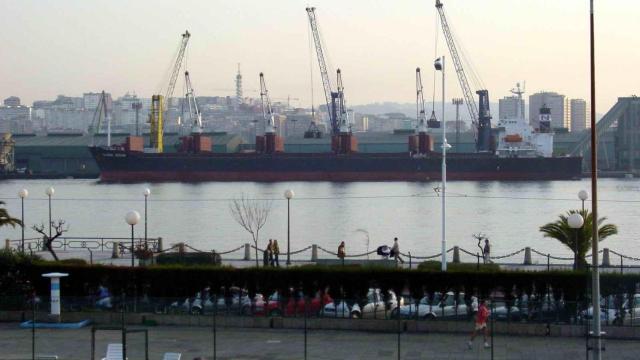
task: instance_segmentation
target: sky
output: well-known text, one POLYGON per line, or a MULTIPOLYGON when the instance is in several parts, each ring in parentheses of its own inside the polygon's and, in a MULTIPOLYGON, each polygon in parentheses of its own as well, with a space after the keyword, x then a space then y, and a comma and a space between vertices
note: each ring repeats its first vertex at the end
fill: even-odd
MULTIPOLYGON (((434 0, 324 0, 313 3, 297 0, 252 1, 192 0, 172 1, 0 0, 0 99, 16 94, 28 105, 34 100, 54 98, 59 94, 78 96, 85 92, 105 90, 118 97, 129 91, 145 98, 161 90, 182 33, 187 29, 192 34, 186 63, 197 95, 232 95, 238 62, 244 77, 245 96, 259 96, 258 74, 263 71, 271 96, 276 99, 293 97, 292 105, 308 107, 311 103, 312 73, 315 105, 324 101, 315 53, 310 52, 308 24, 305 7, 314 5, 332 68, 341 68, 347 102, 353 105, 388 101, 408 103, 415 101, 415 67, 423 68, 423 82, 427 99, 434 93, 433 59, 443 54, 450 58, 441 30, 437 27, 434 0)), ((543 90, 556 91, 572 98, 589 98, 588 0, 442 0, 449 23, 479 77, 494 101, 507 95, 516 82, 526 82, 526 94, 543 90)), ((603 113, 611 107, 619 96, 640 95, 640 40, 640 0, 596 0, 597 111, 603 113)), ((452 66, 447 66, 445 99, 462 96, 452 66)), ((183 81, 178 81, 175 94, 182 93, 183 81)), ((435 93, 441 94, 439 76, 435 93)))

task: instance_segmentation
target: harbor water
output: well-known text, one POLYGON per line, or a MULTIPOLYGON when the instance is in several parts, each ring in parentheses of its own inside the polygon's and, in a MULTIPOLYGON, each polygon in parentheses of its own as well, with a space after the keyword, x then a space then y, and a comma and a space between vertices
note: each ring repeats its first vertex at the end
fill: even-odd
MULTIPOLYGON (((94 180, 24 180, 4 181, 0 183, 0 195, 12 216, 20 218, 19 190, 25 188, 30 192, 25 204, 26 238, 40 236, 30 228, 35 224, 46 224, 48 219, 47 186, 56 189, 52 199, 52 216, 54 220, 64 219, 70 230, 64 236, 109 237, 129 237, 130 229, 123 218, 130 209, 140 211, 143 219, 135 228, 136 236, 142 236, 144 227, 144 189, 151 188, 148 204, 148 237, 163 237, 165 246, 184 241, 197 249, 223 251, 251 242, 251 236, 233 220, 230 210, 231 199, 243 196, 271 202, 272 209, 266 224, 260 232, 260 248, 270 238, 278 239, 282 250, 286 249, 287 223, 287 203, 283 194, 286 189, 292 189, 296 195, 291 201, 291 250, 297 250, 315 243, 334 252, 340 241, 345 240, 349 254, 363 253, 384 244, 391 245, 395 236, 399 238, 402 252, 420 256, 437 254, 440 250, 441 234, 441 201, 438 191, 439 182, 416 183, 412 182, 350 183, 309 182, 267 183, 242 182, 234 183, 169 183, 107 184, 94 180)), ((571 256, 571 252, 555 240, 542 237, 539 226, 555 220, 562 212, 582 207, 576 193, 582 189, 590 190, 590 182, 586 179, 581 181, 499 182, 451 182, 447 184, 447 248, 457 245, 472 252, 479 250, 473 234, 482 233, 491 240, 493 255, 507 254, 527 246, 556 256, 571 256)), ((640 179, 600 179, 599 212, 619 228, 619 234, 603 241, 600 245, 630 256, 640 257, 640 179)), ((20 228, 3 227, 0 231, 1 239, 20 239, 20 228)), ((584 206, 590 209, 589 199, 584 206)))

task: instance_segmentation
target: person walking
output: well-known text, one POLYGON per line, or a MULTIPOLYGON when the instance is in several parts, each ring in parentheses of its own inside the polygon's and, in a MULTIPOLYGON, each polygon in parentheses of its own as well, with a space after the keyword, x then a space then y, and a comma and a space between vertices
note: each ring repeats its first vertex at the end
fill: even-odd
POLYGON ((274 259, 275 266, 279 267, 279 246, 277 240, 278 239, 274 239, 272 246, 273 259, 274 259))
POLYGON ((344 267, 344 262, 346 255, 346 250, 345 243, 343 240, 338 247, 337 255, 339 259, 341 259, 342 264, 344 267))
POLYGON ((396 267, 398 263, 399 262, 403 264, 404 264, 404 260, 400 257, 400 251, 399 246, 398 239, 396 236, 394 239, 394 243, 391 250, 391 257, 393 257, 394 258, 396 262, 396 267))
POLYGON ((483 298, 480 302, 476 316, 475 325, 474 331, 472 332, 471 337, 467 344, 469 349, 472 349, 474 339, 479 332, 483 332, 484 342, 484 347, 489 349, 488 338, 489 334, 488 333, 487 320, 490 315, 490 312, 486 306, 486 302, 483 298))
POLYGON ((485 244, 483 250, 483 256, 484 264, 487 264, 491 262, 490 257, 490 246, 489 239, 485 239, 485 244))
POLYGON ((270 238, 266 249, 267 250, 268 258, 268 262, 270 266, 274 266, 273 247, 273 240, 271 239, 270 238))

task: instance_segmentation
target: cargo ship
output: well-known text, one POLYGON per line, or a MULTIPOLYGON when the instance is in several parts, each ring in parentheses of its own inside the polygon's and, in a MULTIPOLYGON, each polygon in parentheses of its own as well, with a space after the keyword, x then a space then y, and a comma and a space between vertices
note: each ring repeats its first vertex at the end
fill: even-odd
MULTIPOLYGON (((101 180, 108 182, 165 181, 195 182, 206 181, 331 181, 342 182, 365 181, 435 181, 441 178, 442 154, 434 149, 434 138, 425 116, 420 115, 415 133, 407 137, 407 153, 362 153, 357 151, 358 144, 357 139, 346 125, 347 119, 341 119, 340 131, 331 138, 331 153, 285 153, 283 139, 276 134, 273 116, 268 98, 263 96, 263 114, 266 126, 264 135, 256 136, 255 151, 248 153, 212 153, 212 139, 202 133, 200 120, 195 121, 192 134, 181 138, 178 152, 168 153, 161 151, 162 133, 155 133, 156 139, 150 143, 153 147, 145 149, 142 137, 129 136, 124 144, 104 147, 92 146, 90 150, 99 167, 101 180)), ((512 119, 501 119, 491 137, 496 145, 494 151, 471 153, 451 153, 446 156, 447 178, 451 180, 565 180, 580 179, 582 172, 582 157, 552 157, 553 135, 550 125, 551 121, 548 109, 541 109, 540 129, 532 129, 521 112, 512 119)), ((262 96, 266 94, 266 88, 261 75, 262 96)), ((519 89, 515 91, 521 98, 522 93, 519 89)))
MULTIPOLYGON (((286 153, 282 152, 268 153, 225 153, 199 152, 149 153, 128 150, 124 147, 91 147, 91 151, 100 169, 100 180, 107 182, 171 181, 190 182, 215 181, 251 181, 266 182, 289 181, 330 181, 341 182, 364 181, 435 181, 441 178, 441 153, 429 152, 424 156, 413 156, 408 153, 286 153)), ((447 180, 568 180, 581 178, 581 157, 533 157, 529 158, 501 157, 491 154, 470 154, 452 153, 447 155, 447 180)))

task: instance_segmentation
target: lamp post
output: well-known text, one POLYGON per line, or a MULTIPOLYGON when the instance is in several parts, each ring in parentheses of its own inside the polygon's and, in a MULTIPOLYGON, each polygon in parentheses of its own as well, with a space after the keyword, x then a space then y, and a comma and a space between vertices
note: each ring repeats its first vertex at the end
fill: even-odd
POLYGON ((147 202, 148 198, 151 194, 151 190, 149 188, 145 188, 144 193, 143 191, 144 199, 144 234, 145 248, 147 245, 147 202))
POLYGON ((140 218, 140 214, 136 211, 131 210, 127 213, 125 217, 125 221, 131 226, 131 265, 133 268, 134 264, 134 226, 139 222, 140 218))
POLYGON ((287 189, 284 193, 284 195, 287 200, 287 256, 286 265, 288 266, 291 264, 290 259, 290 201, 295 195, 293 190, 289 189, 287 189))
POLYGON ((595 338, 594 355, 594 359, 599 360, 602 358, 601 349, 601 335, 600 302, 600 289, 598 242, 598 232, 597 183, 598 177, 597 172, 598 168, 597 163, 597 142, 596 119, 596 102, 595 79, 595 50, 594 19, 594 0, 590 0, 590 98, 591 108, 590 114, 591 136, 591 147, 590 151, 591 163, 591 192, 592 196, 591 200, 592 226, 592 295, 593 317, 593 335, 595 338))
POLYGON ((588 193, 587 191, 583 189, 578 192, 578 198, 581 200, 582 204, 582 212, 584 215, 585 207, 585 202, 588 198, 588 193))
POLYGON ((53 187, 48 187, 45 191, 45 192, 48 197, 49 218, 49 238, 53 237, 52 236, 52 208, 51 199, 55 192, 55 191, 53 187))
POLYGON ((577 213, 573 213, 568 217, 567 221, 569 226, 573 229, 574 235, 574 270, 578 270, 578 229, 581 229, 583 227, 584 221, 583 217, 577 213))
POLYGON ((445 106, 445 57, 443 56, 435 60, 434 65, 435 69, 442 72, 442 113, 441 117, 442 135, 442 189, 441 193, 442 197, 442 228, 441 271, 447 271, 446 240, 446 153, 447 149, 451 147, 448 143, 446 137, 445 106))
POLYGON ((21 228, 22 232, 21 241, 21 250, 24 254, 25 249, 25 245, 24 243, 25 239, 25 235, 24 228, 25 227, 24 220, 24 199, 29 196, 28 195, 28 190, 26 189, 21 189, 18 193, 18 195, 21 199, 21 220, 22 224, 21 228))

